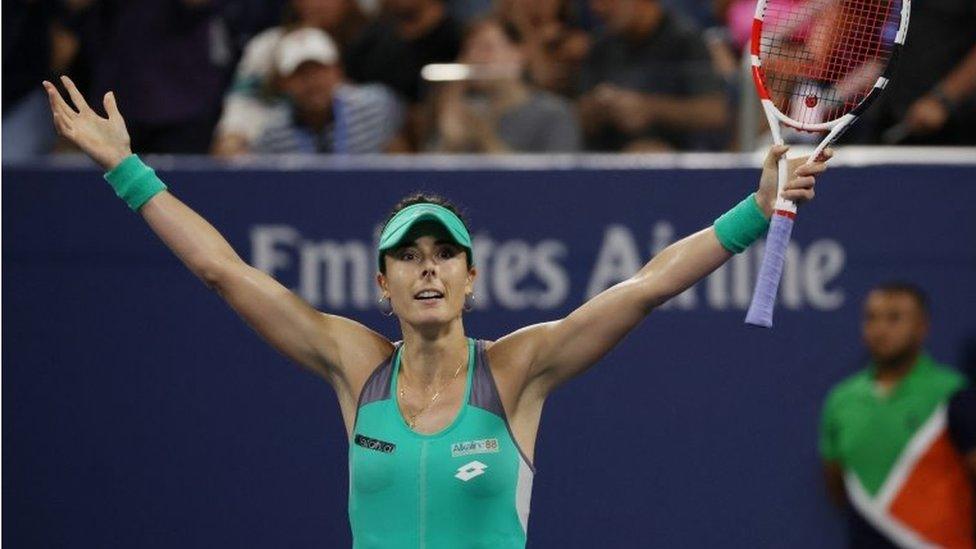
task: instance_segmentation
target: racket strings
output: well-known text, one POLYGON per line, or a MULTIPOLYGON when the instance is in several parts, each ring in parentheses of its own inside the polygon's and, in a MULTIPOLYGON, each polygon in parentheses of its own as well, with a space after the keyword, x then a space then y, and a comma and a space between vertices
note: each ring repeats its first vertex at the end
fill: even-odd
POLYGON ((900 0, 768 0, 763 13, 763 25, 760 40, 760 60, 766 87, 777 109, 803 124, 816 124, 838 119, 852 110, 865 99, 884 70, 892 50, 896 28, 892 23, 899 20, 900 0))

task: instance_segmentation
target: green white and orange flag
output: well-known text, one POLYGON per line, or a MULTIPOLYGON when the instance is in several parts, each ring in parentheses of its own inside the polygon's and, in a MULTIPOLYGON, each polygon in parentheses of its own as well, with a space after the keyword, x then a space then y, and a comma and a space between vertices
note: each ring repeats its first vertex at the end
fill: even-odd
POLYGON ((945 404, 940 404, 904 444, 901 451, 890 460, 891 465, 885 470, 877 468, 878 464, 889 460, 854 461, 846 471, 845 484, 851 502, 868 522, 898 545, 904 547, 941 547, 958 548, 973 547, 972 504, 968 495, 970 491, 965 465, 950 441, 947 428, 947 410, 945 404))

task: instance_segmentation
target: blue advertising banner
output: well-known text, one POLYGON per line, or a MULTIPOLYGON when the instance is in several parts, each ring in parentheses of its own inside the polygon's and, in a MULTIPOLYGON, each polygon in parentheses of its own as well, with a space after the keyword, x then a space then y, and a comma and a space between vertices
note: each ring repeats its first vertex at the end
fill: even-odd
MULTIPOLYGON (((91 168, 3 167, 3 541, 14 547, 348 547, 346 437, 330 387, 272 351, 161 245, 140 218, 121 204, 91 168)), ((931 293, 933 326, 929 349, 942 362, 956 361, 965 338, 976 336, 976 166, 903 166, 838 167, 822 179, 815 203, 800 211, 772 331, 749 328, 742 323, 762 251, 757 245, 656 311, 597 366, 552 395, 544 414, 535 459, 537 470, 529 527, 529 547, 837 547, 843 543, 843 519, 825 498, 816 446, 819 408, 829 387, 864 364, 858 324, 861 301, 872 284, 891 279, 915 280, 931 293)), ((397 340, 399 325, 378 312, 373 249, 378 227, 395 201, 418 188, 441 193, 464 207, 472 227, 479 275, 475 309, 464 319, 469 335, 492 340, 525 325, 562 317, 588 298, 627 277, 667 244, 703 227, 754 189, 756 169, 472 169, 450 170, 228 168, 204 164, 159 171, 173 192, 216 226, 248 262, 269 272, 321 310, 350 316, 397 340)))

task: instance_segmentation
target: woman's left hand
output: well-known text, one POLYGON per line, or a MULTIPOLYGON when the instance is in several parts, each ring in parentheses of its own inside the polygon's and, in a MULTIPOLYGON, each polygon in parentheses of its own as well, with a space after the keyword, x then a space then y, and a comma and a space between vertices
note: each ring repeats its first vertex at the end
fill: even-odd
MULTIPOLYGON (((815 195, 814 187, 816 182, 815 177, 823 173, 827 168, 827 162, 833 155, 833 150, 827 147, 813 163, 807 164, 808 157, 801 157, 788 160, 788 173, 790 177, 782 193, 782 197, 800 205, 813 199, 815 195)), ((770 150, 764 162, 759 188, 756 193, 756 199, 766 217, 771 217, 775 206, 777 189, 778 171, 777 165, 780 158, 787 153, 790 147, 783 145, 775 145, 770 150)))

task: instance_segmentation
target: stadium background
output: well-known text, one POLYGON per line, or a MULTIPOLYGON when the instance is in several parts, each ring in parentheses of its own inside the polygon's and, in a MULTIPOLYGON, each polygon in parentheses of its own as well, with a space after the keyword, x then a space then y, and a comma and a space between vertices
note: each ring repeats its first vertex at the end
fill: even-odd
MULTIPOLYGON (((348 547, 346 441, 329 386, 274 353, 163 248, 135 215, 118 203, 91 167, 65 160, 5 168, 3 174, 4 541, 15 547, 348 547)), ((540 432, 529 547, 837 547, 842 541, 842 519, 825 498, 815 444, 819 407, 827 388, 863 363, 858 333, 860 299, 872 283, 891 278, 915 279, 931 292, 934 323, 930 349, 941 360, 954 362, 964 340, 976 333, 971 307, 976 300, 975 162, 963 151, 868 151, 848 149, 820 187, 819 201, 802 212, 774 331, 749 329, 741 323, 759 257, 757 246, 654 314, 591 372, 560 389, 549 401, 540 432)), ((262 159, 232 169, 198 158, 151 157, 171 189, 219 227, 246 260, 262 265, 319 307, 359 319, 394 338, 399 328, 376 309, 371 272, 374 230, 395 198, 419 188, 442 192, 467 208, 476 238, 483 284, 477 294, 480 307, 465 320, 469 334, 491 339, 526 324, 560 316, 674 237, 700 228, 754 187, 756 155, 672 156, 475 159, 262 159)))
MULTIPOLYGON (((627 276, 669 241, 703 227, 753 189, 768 138, 744 54, 755 0, 5 0, 3 18, 2 230, 3 542, 12 547, 349 547, 346 441, 334 396, 326 384, 275 354, 161 245, 142 221, 115 198, 96 168, 54 132, 40 81, 69 73, 99 112, 102 93, 115 90, 136 149, 184 201, 221 229, 244 259, 268 271, 320 309, 353 317, 395 339, 399 327, 378 312, 372 272, 375 231, 393 202, 416 189, 439 191, 464 206, 473 227, 481 279, 465 328, 474 336, 492 339, 524 325, 560 317, 597 291, 627 276), (517 45, 529 59, 514 85, 535 103, 485 118, 484 95, 448 109, 436 84, 426 98, 418 91, 420 64, 463 61, 464 25, 492 12, 520 35, 495 33, 495 55, 517 45), (281 36, 297 27, 315 27, 335 39, 346 81, 329 81, 330 101, 304 106, 304 112, 344 120, 310 132, 283 80, 298 73, 280 74, 281 36), (540 155, 347 155, 354 140, 373 151, 445 152, 451 119, 466 133, 454 149, 540 151, 540 155), (623 129, 663 99, 685 109, 677 124, 648 119, 642 128, 623 129), (636 40, 647 47, 623 63, 619 45, 636 40), (395 41, 419 18, 424 39, 395 41), (591 154, 665 148, 666 154, 591 154), (589 128, 585 111, 603 126, 589 128)), ((902 64, 885 95, 845 138, 815 200, 799 217, 773 331, 749 330, 742 322, 762 252, 759 244, 659 310, 586 375, 555 392, 546 407, 538 447, 528 547, 841 547, 845 520, 827 501, 816 448, 818 413, 827 389, 865 363, 859 335, 859 307, 868 287, 889 279, 913 280, 931 293, 933 326, 929 348, 936 359, 963 367, 963 347, 976 339, 976 147, 976 5, 970 0, 917 0, 902 64), (860 148, 886 141, 937 147, 860 148)), ((320 72, 330 56, 300 51, 320 72)))

